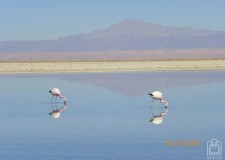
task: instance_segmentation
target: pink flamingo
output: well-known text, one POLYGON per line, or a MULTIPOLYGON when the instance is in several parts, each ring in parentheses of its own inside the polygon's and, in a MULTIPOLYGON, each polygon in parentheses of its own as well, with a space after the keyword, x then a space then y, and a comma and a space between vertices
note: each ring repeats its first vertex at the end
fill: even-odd
POLYGON ((57 100, 57 96, 64 99, 65 104, 67 101, 66 97, 62 96, 59 89, 57 88, 53 88, 48 92, 52 94, 52 98, 51 101, 55 95, 56 96, 55 100, 57 100))
POLYGON ((154 101, 154 99, 157 100, 161 100, 159 101, 165 104, 165 108, 169 107, 168 106, 168 102, 164 100, 163 99, 162 93, 158 91, 154 91, 154 92, 147 94, 153 98, 154 101))

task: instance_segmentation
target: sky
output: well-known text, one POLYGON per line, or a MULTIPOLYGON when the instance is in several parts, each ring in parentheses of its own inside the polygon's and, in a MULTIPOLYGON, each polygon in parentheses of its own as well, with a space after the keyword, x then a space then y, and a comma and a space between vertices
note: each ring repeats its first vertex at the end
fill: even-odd
POLYGON ((0 41, 15 40, 32 40, 55 39, 61 37, 83 33, 86 33, 105 28, 128 19, 140 19, 150 23, 160 24, 165 26, 184 27, 191 27, 201 29, 207 29, 221 31, 225 31, 225 0, 107 0, 31 0, 0 0, 0 41))

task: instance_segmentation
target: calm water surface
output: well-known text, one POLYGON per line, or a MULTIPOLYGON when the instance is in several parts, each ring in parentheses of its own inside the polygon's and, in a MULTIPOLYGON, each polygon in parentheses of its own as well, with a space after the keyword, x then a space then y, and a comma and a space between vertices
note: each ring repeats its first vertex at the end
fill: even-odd
POLYGON ((167 160, 171 159, 176 160, 184 159, 199 160, 207 159, 207 141, 216 138, 225 143, 225 115, 225 71, 212 71, 208 72, 159 72, 127 73, 104 73, 70 74, 40 74, 0 75, 0 105, 1 109, 0 116, 0 160, 59 160, 63 159, 74 160, 103 160, 107 159, 112 160, 124 159, 135 160, 167 160), (157 125, 148 121, 154 116, 166 110, 161 106, 150 108, 151 101, 147 94, 155 90, 159 90, 163 92, 164 97, 169 103, 168 114, 164 116, 162 124, 157 125), (47 92, 54 87, 60 88, 62 95, 66 96, 68 100, 67 106, 64 106, 62 99, 58 99, 57 103, 51 103, 51 95, 47 92), (176 145, 177 141, 192 141, 199 142, 199 146, 194 146, 176 145), (53 111, 65 107, 58 119, 53 118, 48 114, 53 111))

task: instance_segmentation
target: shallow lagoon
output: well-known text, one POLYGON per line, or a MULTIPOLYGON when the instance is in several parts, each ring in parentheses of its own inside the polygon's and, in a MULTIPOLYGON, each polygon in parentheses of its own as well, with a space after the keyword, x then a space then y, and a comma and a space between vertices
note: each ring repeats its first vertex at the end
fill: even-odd
POLYGON ((225 110, 224 102, 225 98, 225 71, 206 71, 204 72, 170 72, 96 73, 64 74, 36 74, 0 75, 0 93, 1 99, 0 104, 1 108, 0 117, 0 154, 1 160, 28 160, 32 159, 37 160, 79 159, 84 160, 92 159, 96 160, 115 159, 136 159, 140 160, 151 159, 158 160, 167 159, 187 159, 198 160, 207 158, 207 142, 213 138, 217 138, 224 143, 225 128, 223 124, 225 120, 224 112, 225 110), (150 109, 151 99, 146 95, 153 90, 158 90, 162 91, 165 99, 169 102, 168 112, 163 121, 159 126, 149 122, 153 115, 163 112, 165 110, 162 106, 150 109), (57 119, 53 119, 49 114, 54 109, 58 109, 64 106, 62 99, 58 99, 57 103, 50 103, 51 95, 47 92, 53 87, 58 87, 67 98, 68 102, 66 109, 61 112, 61 116, 57 119), (190 146, 180 145, 180 141, 184 142, 192 140, 200 142, 200 146, 190 146), (173 142, 173 146, 168 146, 168 142, 173 142), (179 145, 175 144, 179 140, 179 145))

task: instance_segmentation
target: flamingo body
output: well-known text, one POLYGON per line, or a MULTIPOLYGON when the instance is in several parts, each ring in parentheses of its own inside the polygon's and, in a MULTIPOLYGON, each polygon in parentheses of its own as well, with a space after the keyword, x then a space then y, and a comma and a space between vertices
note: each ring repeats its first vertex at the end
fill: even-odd
POLYGON ((159 91, 155 91, 153 92, 148 94, 149 96, 153 98, 153 100, 156 99, 154 100, 159 100, 163 103, 165 103, 165 107, 168 107, 168 102, 164 100, 163 99, 162 93, 159 91))
POLYGON ((154 99, 158 99, 159 100, 163 98, 162 93, 158 91, 154 91, 154 92, 147 94, 150 96, 154 99))
POLYGON ((59 89, 57 88, 53 88, 48 92, 52 94, 52 99, 55 95, 57 100, 57 96, 64 99, 65 104, 67 100, 66 97, 62 96, 59 89))
POLYGON ((57 96, 60 95, 60 90, 57 88, 53 88, 49 91, 53 96, 57 96))

